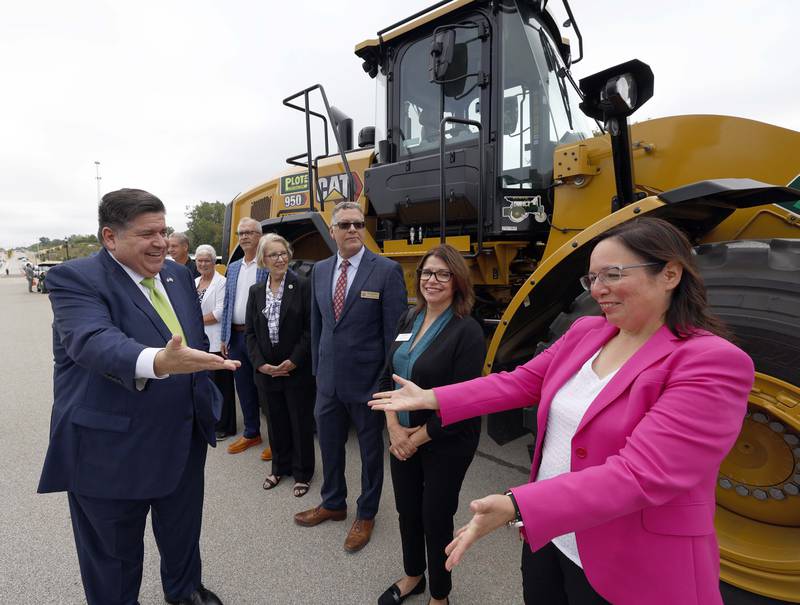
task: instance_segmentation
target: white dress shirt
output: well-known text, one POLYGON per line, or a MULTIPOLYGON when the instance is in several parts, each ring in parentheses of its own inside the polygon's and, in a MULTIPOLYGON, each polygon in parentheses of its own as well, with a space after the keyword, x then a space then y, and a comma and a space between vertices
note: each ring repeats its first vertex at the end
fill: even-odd
POLYGON ((242 264, 238 273, 233 310, 232 319, 232 324, 245 324, 247 305, 250 287, 256 283, 257 271, 257 264, 255 258, 248 263, 242 258, 242 264))
MULTIPOLYGON (((548 414, 546 430, 542 450, 542 460, 537 474, 536 481, 548 479, 571 471, 572 440, 582 419, 588 408, 617 371, 612 372, 603 378, 599 378, 592 368, 592 364, 599 353, 599 348, 576 374, 563 385, 554 397, 548 414)), ((574 532, 553 538, 552 542, 562 553, 577 565, 582 568, 574 532)))
MULTIPOLYGON (((166 378, 170 375, 157 376, 154 369, 154 362, 156 354, 164 348, 162 347, 155 348, 149 347, 143 350, 139 355, 137 359, 134 378, 137 379, 139 390, 143 389, 145 380, 139 379, 161 379, 166 378)), ((139 274, 117 260, 109 250, 110 257, 115 260, 141 291, 148 302, 152 303, 150 296, 150 292, 141 282, 145 277, 139 274)), ((174 313, 174 308, 164 287, 161 281, 160 274, 154 275, 154 282, 155 288, 164 296, 174 313)))
MULTIPOLYGON (((365 247, 362 245, 361 249, 355 254, 348 259, 350 264, 347 270, 347 282, 345 294, 345 301, 353 282, 362 258, 363 259, 365 247)), ((331 288, 331 295, 332 301, 335 297, 336 284, 340 275, 343 258, 337 251, 336 267, 334 271, 333 280, 331 288)))

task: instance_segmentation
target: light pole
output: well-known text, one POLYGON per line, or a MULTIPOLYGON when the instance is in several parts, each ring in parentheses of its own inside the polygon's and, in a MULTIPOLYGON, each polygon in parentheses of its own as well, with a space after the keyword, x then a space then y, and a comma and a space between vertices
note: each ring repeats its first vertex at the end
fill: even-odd
POLYGON ((100 161, 95 161, 94 163, 96 167, 96 171, 97 193, 97 199, 99 205, 101 201, 101 186, 100 182, 102 177, 100 175, 100 161))

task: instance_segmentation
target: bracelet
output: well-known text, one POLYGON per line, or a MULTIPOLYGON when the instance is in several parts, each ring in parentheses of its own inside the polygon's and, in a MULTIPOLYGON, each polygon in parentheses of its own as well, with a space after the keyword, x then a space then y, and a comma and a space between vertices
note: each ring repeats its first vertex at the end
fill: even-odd
POLYGON ((522 520, 520 511, 517 503, 512 491, 508 490, 503 494, 509 497, 514 507, 515 513, 515 518, 507 522, 507 526, 510 528, 516 528, 518 529, 524 527, 524 524, 522 520))

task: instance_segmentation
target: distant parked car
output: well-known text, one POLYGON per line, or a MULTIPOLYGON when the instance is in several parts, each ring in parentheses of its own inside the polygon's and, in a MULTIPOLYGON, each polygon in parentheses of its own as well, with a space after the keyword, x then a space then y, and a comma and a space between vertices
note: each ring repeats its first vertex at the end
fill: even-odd
POLYGON ((43 261, 38 265, 36 273, 37 281, 36 287, 38 292, 47 293, 46 281, 45 277, 48 270, 53 267, 61 263, 61 261, 43 261))

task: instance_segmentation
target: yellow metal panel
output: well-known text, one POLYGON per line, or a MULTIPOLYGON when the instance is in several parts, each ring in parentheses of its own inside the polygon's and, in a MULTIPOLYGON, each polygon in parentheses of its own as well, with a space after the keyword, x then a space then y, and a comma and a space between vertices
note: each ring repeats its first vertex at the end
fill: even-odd
POLYGON ((652 196, 639 201, 603 218, 568 240, 554 253, 544 258, 532 275, 519 289, 507 307, 489 345, 484 372, 490 372, 497 352, 507 327, 511 319, 520 307, 528 302, 530 296, 534 296, 536 285, 551 271, 557 268, 560 263, 569 255, 589 242, 598 235, 621 223, 651 211, 665 205, 660 200, 652 196))
MULTIPOLYGON (((724 178, 749 178, 771 184, 785 186, 798 174, 800 163, 800 133, 760 122, 735 117, 708 115, 691 115, 654 119, 632 125, 634 179, 638 188, 652 194, 704 180, 724 178)), ((574 144, 558 147, 554 152, 554 166, 567 153, 576 151, 578 176, 563 173, 564 184, 554 189, 555 205, 552 221, 553 225, 544 255, 550 256, 576 233, 594 223, 610 212, 612 199, 616 194, 609 137, 605 135, 581 142, 577 151, 574 144)), ((738 210, 717 228, 708 241, 716 241, 741 237, 797 237, 797 219, 778 206, 767 205, 759 209, 738 210)))
MULTIPOLYGON (((440 244, 440 238, 423 238, 422 243, 416 244, 410 244, 405 240, 388 240, 384 241, 384 247, 383 251, 384 255, 391 258, 417 256, 422 257, 428 250, 440 244)), ((470 240, 469 236, 451 236, 446 238, 446 243, 454 247, 460 252, 470 252, 470 240)))
POLYGON ((703 243, 744 239, 796 238, 800 237, 800 216, 778 205, 767 205, 753 208, 739 210, 702 239, 703 243))

